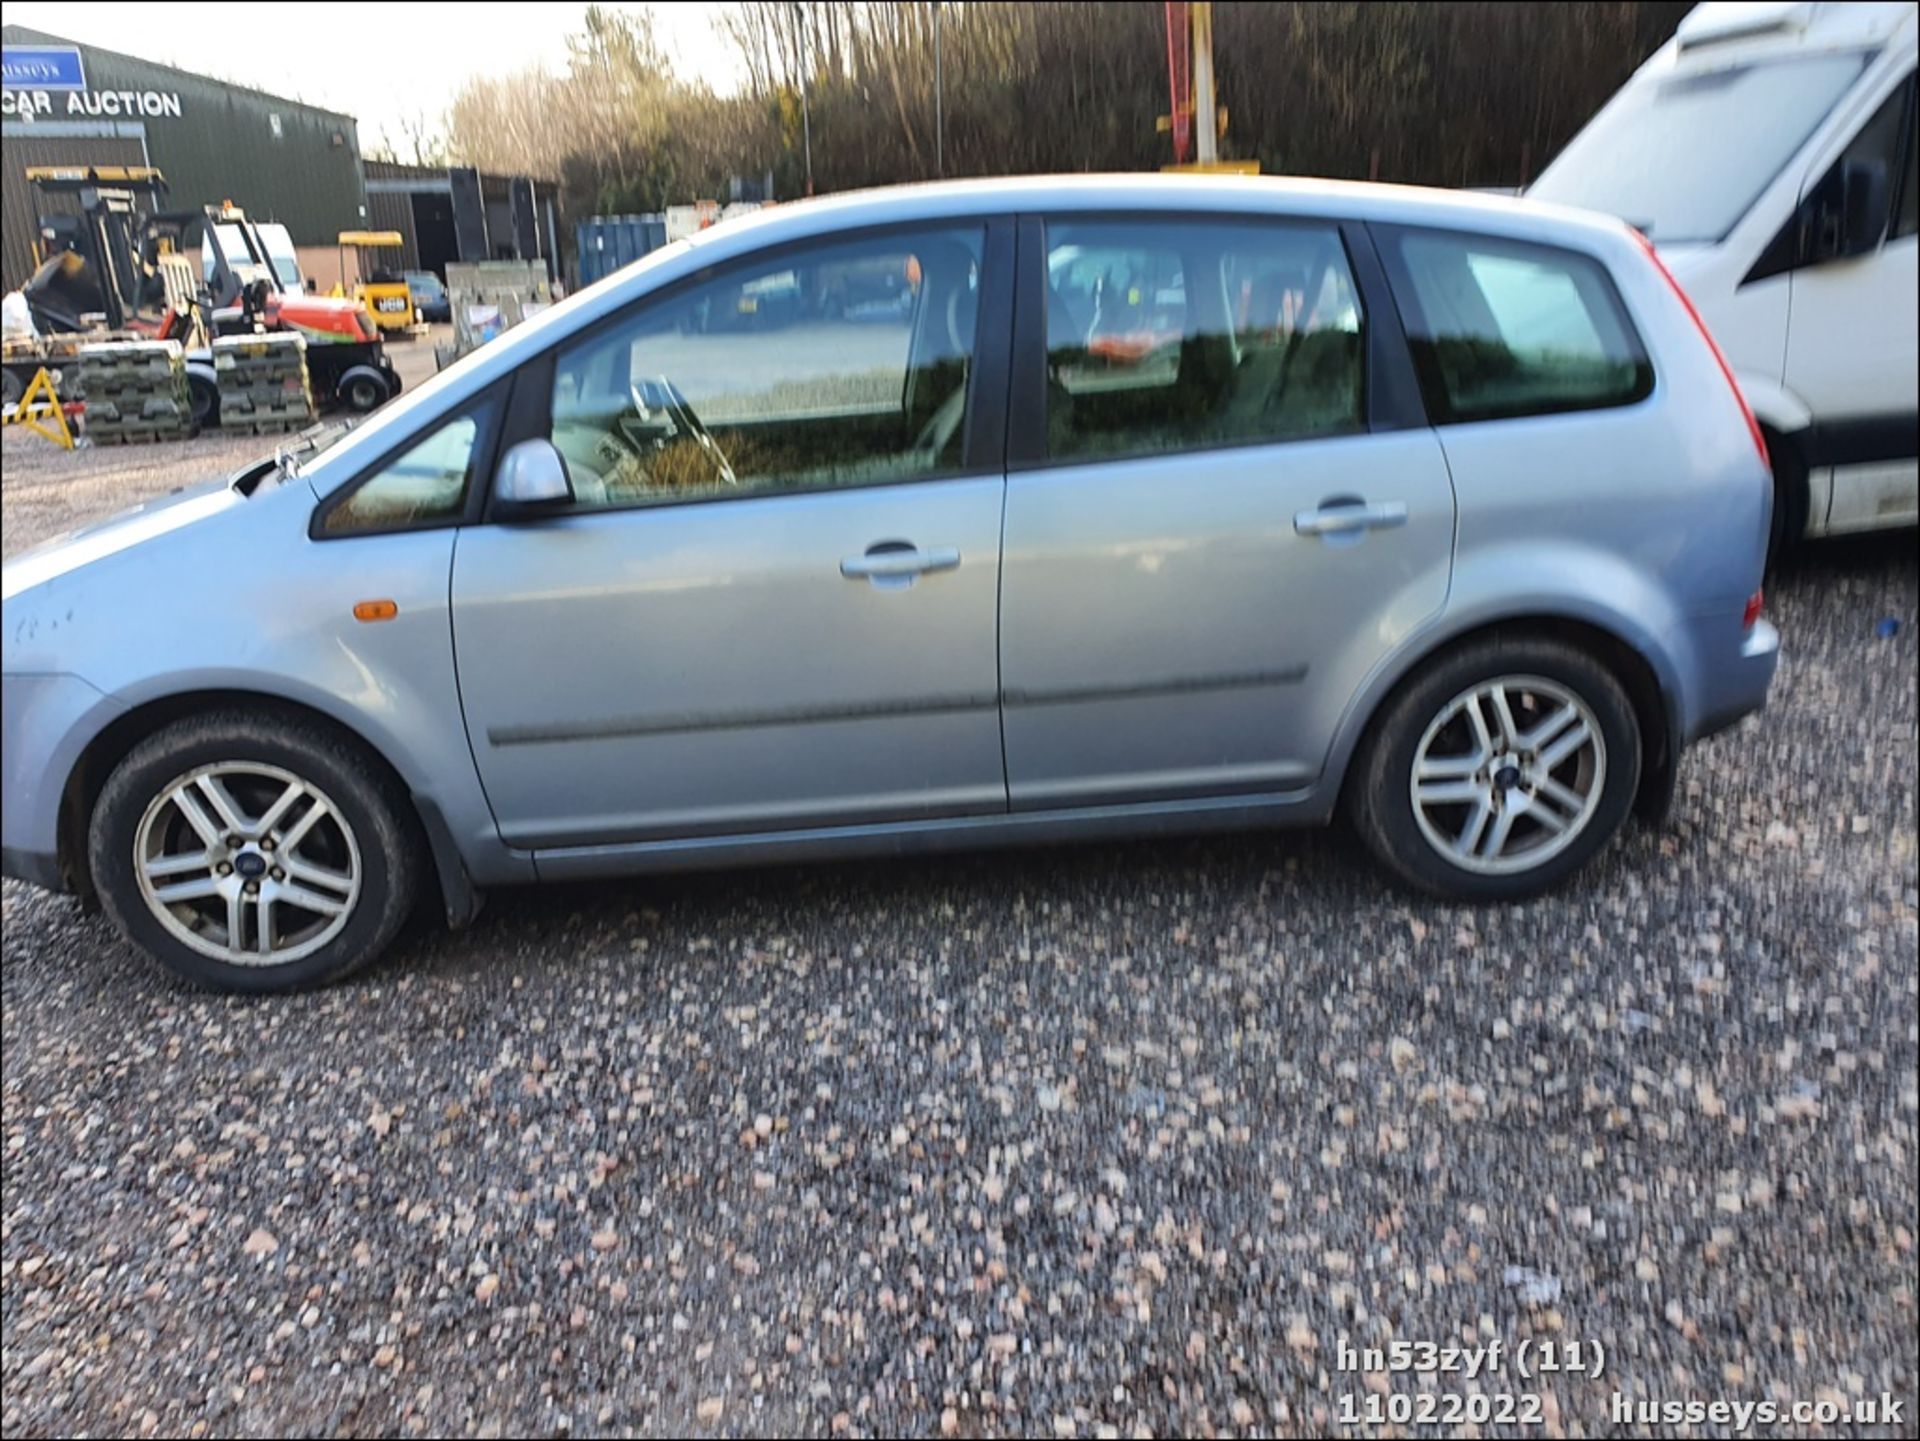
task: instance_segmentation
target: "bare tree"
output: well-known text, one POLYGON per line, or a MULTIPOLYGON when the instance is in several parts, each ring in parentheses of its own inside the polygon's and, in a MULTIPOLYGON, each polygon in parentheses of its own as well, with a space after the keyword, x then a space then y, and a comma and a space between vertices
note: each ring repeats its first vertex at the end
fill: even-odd
MULTIPOLYGON (((772 170, 783 195, 803 191, 801 88, 805 87, 817 187, 826 190, 930 176, 935 103, 931 8, 922 0, 740 0, 717 17, 715 33, 735 51, 746 80, 741 94, 725 98, 670 74, 645 14, 591 7, 562 74, 533 71, 473 82, 457 97, 445 123, 451 153, 472 164, 563 179, 572 210, 646 209, 720 193, 727 176, 772 170)), ((1303 3, 1251 0, 1216 8, 1216 43, 1222 102, 1231 114, 1224 153, 1257 159, 1265 170, 1454 184, 1518 183, 1523 168, 1537 170, 1680 19, 1686 0, 1576 0, 1527 7, 1480 0, 1303 3)), ((1163 6, 1088 0, 990 3, 949 3, 941 21, 946 172, 954 175, 1158 167, 1172 156, 1154 121, 1168 107, 1163 6)))

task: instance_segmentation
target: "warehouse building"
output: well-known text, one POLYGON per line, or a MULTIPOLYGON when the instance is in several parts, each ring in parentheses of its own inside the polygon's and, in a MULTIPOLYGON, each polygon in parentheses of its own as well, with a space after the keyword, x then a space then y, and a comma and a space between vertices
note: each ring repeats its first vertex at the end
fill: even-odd
POLYGON ((364 163, 370 229, 400 233, 403 268, 443 272, 446 262, 463 259, 546 259, 550 279, 559 279, 559 197, 554 184, 528 178, 481 174, 471 169, 416 166, 370 159, 364 163))
POLYGON ((170 208, 187 210, 229 199, 257 218, 285 223, 301 253, 303 268, 326 281, 337 267, 335 240, 340 231, 366 226, 366 192, 356 122, 349 116, 14 25, 0 27, 4 48, 4 90, 0 92, 0 152, 4 165, 4 240, 0 278, 11 289, 31 274, 37 201, 21 178, 26 167, 44 165, 149 165, 161 169, 168 182, 170 208))
POLYGON ((469 167, 419 167, 363 160, 354 117, 11 24, 2 27, 5 87, 0 92, 0 157, 5 183, 0 283, 14 289, 30 276, 39 214, 74 209, 71 197, 39 196, 22 179, 27 167, 54 165, 153 166, 167 178, 169 210, 192 210, 228 199, 258 220, 285 224, 297 248, 303 273, 324 289, 355 272, 356 256, 336 244, 341 231, 399 230, 402 251, 377 255, 380 265, 441 272, 449 260, 544 258, 557 279, 562 238, 556 187, 524 177, 483 176, 469 167))

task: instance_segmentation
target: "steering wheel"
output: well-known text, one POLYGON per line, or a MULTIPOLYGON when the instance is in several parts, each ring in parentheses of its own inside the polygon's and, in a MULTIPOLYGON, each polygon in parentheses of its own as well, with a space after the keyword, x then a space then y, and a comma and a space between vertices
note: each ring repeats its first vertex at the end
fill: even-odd
MULTIPOLYGON (((737 486, 739 482, 725 454, 678 387, 664 374, 657 378, 658 393, 679 428, 684 429, 713 461, 721 481, 730 486, 737 486)), ((643 410, 654 409, 637 383, 632 388, 635 404, 643 410)))

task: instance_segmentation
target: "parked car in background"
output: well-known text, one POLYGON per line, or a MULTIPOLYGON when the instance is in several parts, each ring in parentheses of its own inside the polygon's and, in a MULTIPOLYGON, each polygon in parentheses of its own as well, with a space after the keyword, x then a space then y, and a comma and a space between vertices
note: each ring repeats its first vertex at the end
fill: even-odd
POLYGON ((1711 328, 1767 434, 1776 479, 1775 550, 1801 538, 1910 525, 1920 518, 1920 310, 1915 72, 1920 6, 1906 3, 1702 4, 1530 187, 1531 197, 1616 213, 1648 234, 1711 328))
POLYGON ((450 301, 447 290, 439 277, 430 271, 408 270, 404 274, 414 306, 420 318, 431 323, 451 323, 450 301))
POLYGON ((1463 901, 1513 901, 1565 880, 1606 846, 1632 813, 1664 809, 1683 747, 1764 704, 1778 645, 1758 606, 1772 489, 1757 426, 1695 316, 1637 235, 1614 219, 1523 202, 1389 187, 1222 177, 1117 176, 956 183, 869 192, 773 210, 678 241, 515 328, 326 448, 287 455, 8 562, 0 607, 5 873, 96 897, 127 935, 186 978, 239 991, 325 983, 378 955, 423 893, 462 923, 489 886, 701 866, 1349 819, 1387 871, 1410 887, 1463 901), (882 325, 806 291, 848 273, 912 277, 906 323, 882 325), (773 337, 737 323, 741 298, 774 296, 811 320, 773 337))

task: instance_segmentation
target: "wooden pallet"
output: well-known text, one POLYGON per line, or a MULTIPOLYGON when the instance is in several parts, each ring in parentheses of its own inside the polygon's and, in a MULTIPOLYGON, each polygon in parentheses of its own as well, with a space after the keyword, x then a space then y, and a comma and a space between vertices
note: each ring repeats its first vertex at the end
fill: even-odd
POLYGON ((192 428, 177 425, 159 426, 119 426, 103 431, 87 428, 86 437, 91 444, 97 446, 109 446, 133 444, 158 443, 190 439, 193 434, 192 428))
POLYGON ((225 388, 218 393, 223 410, 230 406, 241 411, 262 411, 270 413, 280 413, 311 406, 312 398, 305 386, 273 387, 225 388))
POLYGON ((192 413, 191 402, 184 398, 173 402, 171 411, 147 412, 146 406, 155 397, 143 397, 133 401, 117 401, 107 398, 82 396, 76 399, 86 407, 86 412, 104 425, 127 424, 162 425, 188 419, 192 413))
POLYGON ((291 433, 308 427, 314 423, 311 415, 276 417, 251 416, 231 419, 222 414, 218 428, 225 433, 260 435, 291 433))
POLYGON ((77 369, 78 376, 84 381, 99 385, 123 384, 131 388, 152 388, 152 382, 179 383, 184 381, 184 369, 178 364, 118 364, 110 366, 88 365, 83 357, 77 369))

